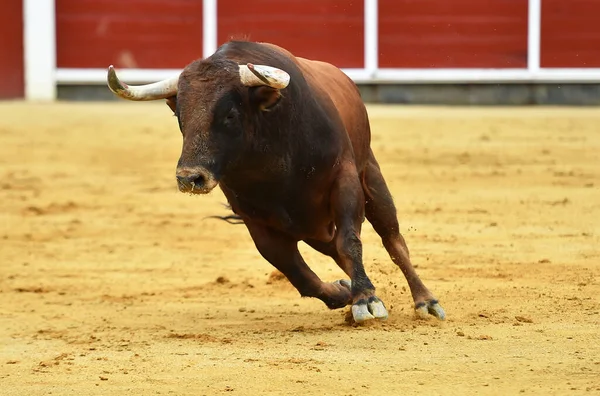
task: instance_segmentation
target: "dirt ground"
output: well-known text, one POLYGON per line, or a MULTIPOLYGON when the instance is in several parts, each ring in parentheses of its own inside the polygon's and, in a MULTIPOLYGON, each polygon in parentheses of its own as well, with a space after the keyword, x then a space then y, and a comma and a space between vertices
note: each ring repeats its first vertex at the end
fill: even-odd
MULTIPOLYGON (((304 299, 285 281, 270 277, 273 268, 259 256, 244 228, 205 217, 227 214, 220 191, 202 197, 177 193, 174 171, 182 142, 174 118, 163 103, 31 104, 0 103, 0 395, 213 394, 251 395, 542 394, 599 394, 600 386, 600 109, 586 108, 443 108, 371 106, 373 146, 398 206, 401 226, 422 279, 440 300, 449 318, 445 322, 416 320, 405 279, 388 257, 371 225, 364 223, 363 234, 365 266, 390 312, 390 320, 356 327, 344 321, 346 310, 329 311, 319 300, 304 299)), ((325 281, 344 277, 332 261, 303 246, 304 257, 325 281)))

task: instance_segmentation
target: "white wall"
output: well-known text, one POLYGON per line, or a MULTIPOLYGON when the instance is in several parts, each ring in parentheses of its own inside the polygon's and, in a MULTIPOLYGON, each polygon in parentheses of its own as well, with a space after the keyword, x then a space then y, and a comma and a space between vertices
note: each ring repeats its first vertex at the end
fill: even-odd
MULTIPOLYGON (((358 83, 376 83, 380 84, 393 83, 491 83, 514 82, 574 82, 595 83, 600 82, 600 68, 579 69, 540 69, 541 0, 529 0, 528 25, 528 68, 506 69, 379 69, 378 64, 378 0, 364 0, 365 34, 364 68, 343 70, 358 83)), ((56 67, 56 31, 55 0, 23 0, 24 16, 25 90, 27 100, 54 100, 56 96, 56 84, 106 84, 106 69, 69 69, 56 67)), ((216 50, 217 36, 218 0, 204 0, 203 9, 203 53, 205 57, 209 56, 216 50)), ((132 84, 159 80, 170 77, 179 70, 147 69, 126 69, 118 72, 123 80, 132 84)))

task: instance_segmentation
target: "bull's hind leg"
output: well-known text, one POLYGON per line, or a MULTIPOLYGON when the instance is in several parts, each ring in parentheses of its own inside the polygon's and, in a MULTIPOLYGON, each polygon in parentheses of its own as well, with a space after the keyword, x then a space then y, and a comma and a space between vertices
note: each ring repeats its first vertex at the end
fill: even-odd
POLYGON ((375 230, 382 239, 383 244, 395 264, 399 266, 407 281, 415 304, 416 313, 422 317, 426 317, 430 314, 441 320, 445 319, 445 312, 436 299, 420 279, 411 263, 407 246, 403 237, 400 233, 396 210, 391 194, 381 173, 379 166, 372 153, 365 173, 364 188, 366 203, 365 210, 367 218, 375 230))
POLYGON ((330 309, 341 308, 351 303, 351 292, 348 284, 341 282, 325 283, 309 268, 298 251, 297 242, 291 238, 268 228, 246 221, 246 225, 255 244, 257 249, 264 258, 285 275, 303 297, 314 297, 323 301, 330 309))

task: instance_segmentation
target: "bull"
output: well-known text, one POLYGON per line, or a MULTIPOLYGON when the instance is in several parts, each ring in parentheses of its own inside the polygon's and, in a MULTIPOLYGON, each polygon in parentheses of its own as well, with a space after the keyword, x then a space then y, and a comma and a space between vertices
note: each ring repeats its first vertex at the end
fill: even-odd
POLYGON ((108 70, 108 87, 120 98, 137 101, 164 99, 176 117, 183 137, 183 145, 176 171, 177 186, 182 193, 207 194, 219 185, 233 212, 243 221, 259 253, 286 277, 302 296, 320 299, 332 310, 350 305, 354 321, 361 322, 373 319, 387 319, 389 313, 364 269, 362 256, 361 227, 366 217, 381 238, 383 245, 408 282, 417 316, 445 318, 444 310, 419 277, 412 265, 407 244, 400 232, 395 205, 370 145, 371 135, 368 114, 356 85, 338 68, 328 63, 297 57, 281 47, 272 44, 241 41, 231 41, 218 48, 212 56, 192 62, 173 78, 146 85, 130 86, 119 80, 112 65, 108 70), (298 250, 300 240, 332 259, 351 279, 324 283, 309 267, 298 250))

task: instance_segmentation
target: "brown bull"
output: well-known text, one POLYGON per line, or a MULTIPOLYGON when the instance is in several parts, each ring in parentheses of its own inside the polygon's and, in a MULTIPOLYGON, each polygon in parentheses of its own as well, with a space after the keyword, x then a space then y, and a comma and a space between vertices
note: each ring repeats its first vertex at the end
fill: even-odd
POLYGON ((118 80, 113 68, 109 68, 108 81, 110 89, 119 96, 131 100, 151 100, 164 98, 177 117, 183 137, 183 147, 176 174, 180 192, 206 194, 219 185, 233 210, 244 222, 260 254, 285 275, 303 296, 319 298, 331 309, 352 305, 353 319, 358 322, 374 318, 385 319, 388 313, 365 272, 362 259, 361 226, 366 216, 380 237, 392 260, 400 267, 410 286, 417 314, 445 319, 444 311, 420 279, 412 266, 405 241, 400 233, 394 203, 370 146, 370 127, 367 113, 356 86, 341 70, 329 64, 300 58, 275 45, 249 42, 229 42, 218 49, 211 57, 191 63, 177 77, 145 86, 128 86, 118 80), (325 283, 304 262, 297 246, 302 240, 318 251, 331 257, 351 279, 325 283))

